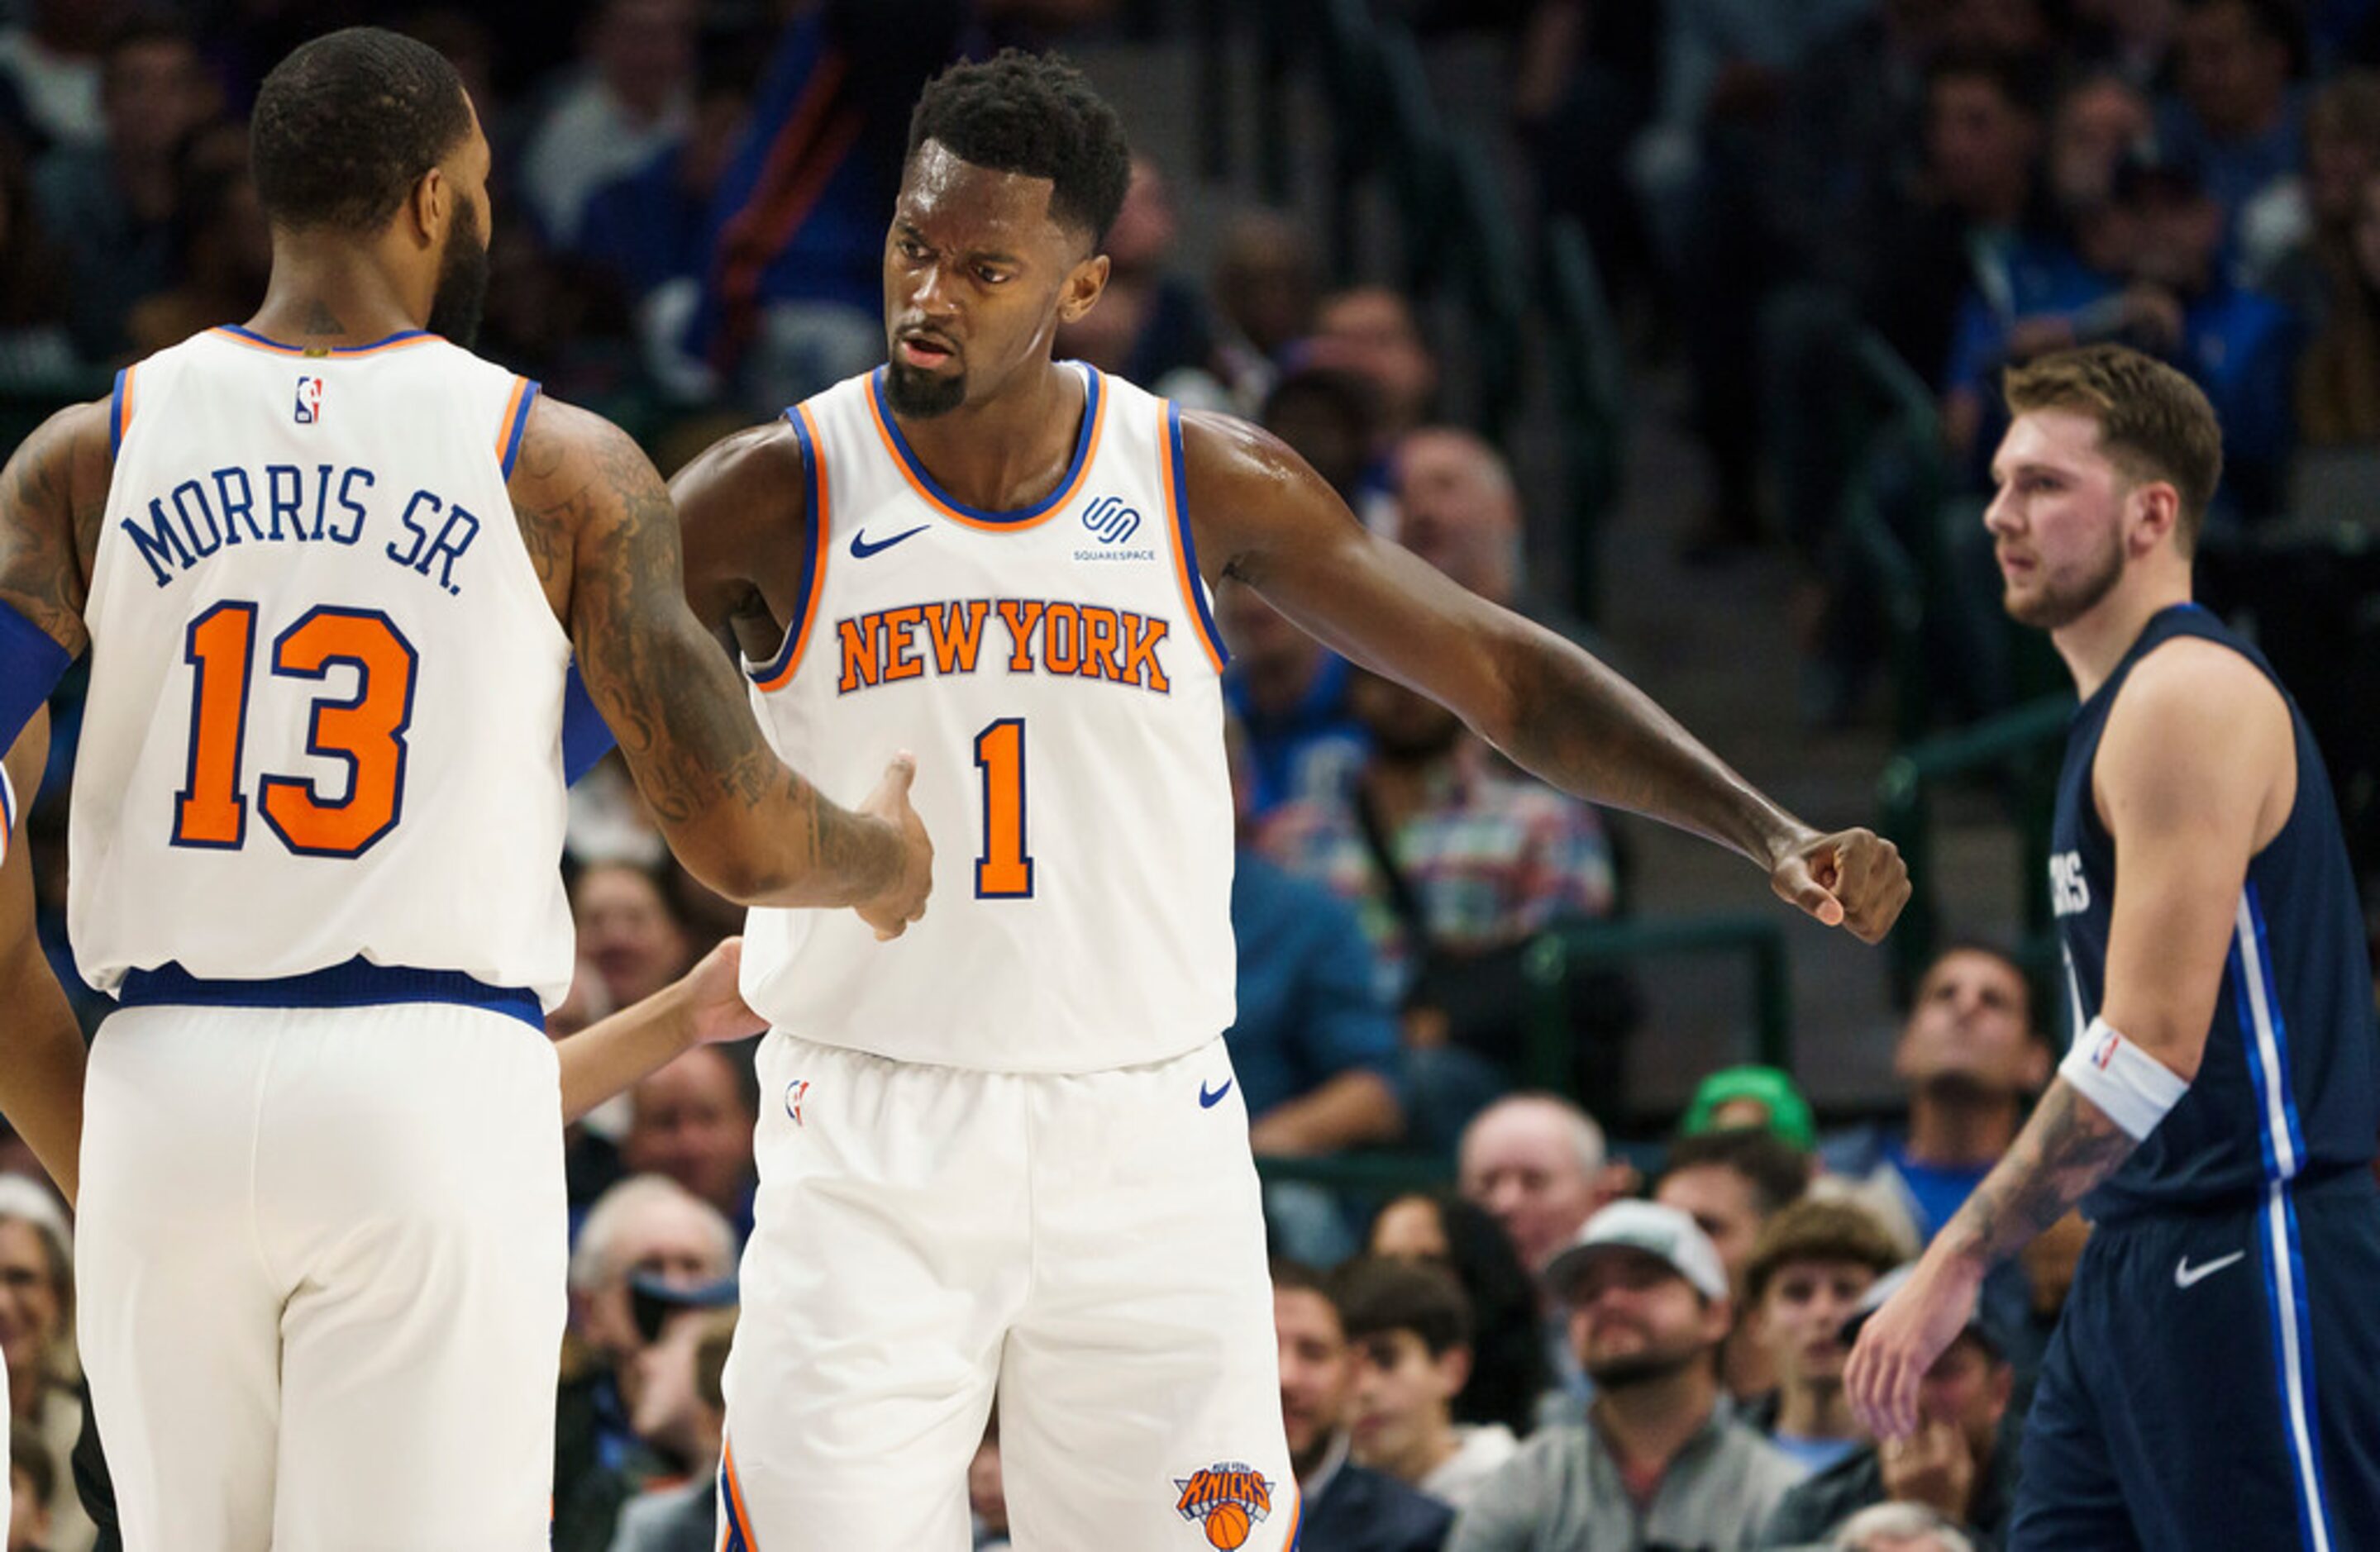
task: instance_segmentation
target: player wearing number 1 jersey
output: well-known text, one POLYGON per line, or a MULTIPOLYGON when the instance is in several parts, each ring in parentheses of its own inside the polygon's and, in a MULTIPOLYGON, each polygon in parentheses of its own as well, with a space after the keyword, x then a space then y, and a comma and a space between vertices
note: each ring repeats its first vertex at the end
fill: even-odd
MULTIPOLYGON (((565 1231, 557 1063, 540 1016, 567 988, 574 947, 561 881, 565 679, 574 656, 672 843, 694 872, 732 896, 780 905, 856 905, 864 932, 896 936, 922 909, 929 860, 898 761, 861 816, 833 807, 767 750, 731 673, 685 607, 667 491, 625 435, 468 352, 486 271, 488 147, 457 76, 436 52, 391 33, 356 29, 307 43, 265 79, 253 111, 253 162, 275 249, 267 301, 247 326, 208 332, 124 370, 109 401, 60 413, 19 450, 0 483, 0 744, 8 741, 75 650, 92 654, 74 792, 69 926, 82 974, 122 1003, 95 1038, 82 1088, 78 1326, 129 1548, 177 1552, 544 1547, 565 1231)), ((70 1082, 37 1107, 55 1132, 70 1082)))
POLYGON ((1109 267, 1097 249, 1126 186, 1127 153, 1116 115, 1062 62, 1012 55, 945 74, 919 103, 883 263, 890 362, 707 453, 676 482, 695 611, 736 640, 771 743, 791 759, 848 771, 853 750, 894 736, 921 758, 917 806, 941 838, 937 912, 882 952, 843 921, 756 910, 747 930, 745 996, 776 1027, 764 1045, 757 1227, 741 1274, 745 1312, 728 1372, 721 1545, 751 1552, 954 1552, 967 1544, 963 1476, 996 1388, 1008 1500, 1019 1544, 1070 1552, 1290 1546, 1298 1525, 1297 1473, 1282 1437, 1261 1220, 1242 1102, 1219 1036, 1232 1019, 1231 813, 1209 585, 1232 575, 1344 652, 1451 704, 1511 755, 1569 790, 1692 827, 1754 859, 1790 900, 1872 940, 1907 896, 1898 855, 1864 831, 1822 836, 1781 811, 1594 660, 1366 535, 1326 485, 1280 443, 1232 419, 1190 414, 1050 350, 1055 327, 1096 303, 1109 267))

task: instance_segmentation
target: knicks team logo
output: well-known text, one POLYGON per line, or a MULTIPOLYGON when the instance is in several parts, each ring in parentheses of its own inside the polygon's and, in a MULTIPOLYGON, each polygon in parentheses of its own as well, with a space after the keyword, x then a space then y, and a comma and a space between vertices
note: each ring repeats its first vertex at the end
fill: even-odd
POLYGON ((296 424, 310 425, 317 423, 321 416, 324 380, 317 376, 300 376, 297 381, 294 415, 296 424))
POLYGON ((1220 1462, 1197 1471, 1188 1479, 1175 1479, 1180 1493, 1175 1509, 1185 1522, 1202 1522, 1208 1545, 1221 1552, 1231 1552, 1246 1545, 1256 1524, 1270 1517, 1274 1485, 1245 1462, 1220 1462))
POLYGON ((1142 523, 1141 515, 1114 494, 1097 498, 1085 508, 1081 524, 1103 544, 1111 546, 1120 545, 1135 532, 1142 523))

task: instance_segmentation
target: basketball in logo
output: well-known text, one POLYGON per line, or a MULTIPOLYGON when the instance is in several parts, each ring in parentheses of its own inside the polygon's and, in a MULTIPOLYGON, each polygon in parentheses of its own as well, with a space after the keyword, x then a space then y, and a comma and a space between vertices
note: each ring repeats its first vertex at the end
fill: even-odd
POLYGON ((1205 1523, 1206 1534, 1211 1546, 1230 1552, 1245 1545, 1251 1531, 1250 1518, 1245 1509, 1236 1503, 1225 1502, 1217 1505, 1208 1512, 1205 1523))

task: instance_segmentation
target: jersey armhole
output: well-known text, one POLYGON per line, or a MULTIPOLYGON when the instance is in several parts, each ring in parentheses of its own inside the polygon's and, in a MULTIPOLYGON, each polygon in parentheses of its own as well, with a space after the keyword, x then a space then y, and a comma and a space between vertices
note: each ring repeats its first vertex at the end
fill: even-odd
POLYGON ((542 386, 539 382, 516 375, 493 444, 504 479, 509 482, 517 458, 529 412, 542 386))
POLYGON ((1172 548, 1184 598, 1207 657, 1219 675, 1230 660, 1216 625, 1208 591, 1198 564, 1186 501, 1185 454, 1179 405, 1162 400, 1164 437, 1160 452, 1160 475, 1172 538, 1172 548))
POLYGON ((773 692, 789 684, 798 667, 808 636, 812 629, 824 580, 832 532, 829 477, 821 442, 807 404, 797 404, 784 413, 802 454, 812 542, 807 551, 786 635, 775 657, 765 664, 749 667, 750 675, 762 692, 773 692))
POLYGON ((119 370, 115 376, 109 420, 109 451, 111 466, 119 455, 124 437, 129 424, 135 406, 135 375, 138 365, 129 365, 119 370))

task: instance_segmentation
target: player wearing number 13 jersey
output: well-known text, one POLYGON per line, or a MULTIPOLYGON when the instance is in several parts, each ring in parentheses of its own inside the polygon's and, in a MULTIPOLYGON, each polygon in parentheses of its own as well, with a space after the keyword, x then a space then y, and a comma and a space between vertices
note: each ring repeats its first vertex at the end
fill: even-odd
POLYGON ((1409 554, 1370 538, 1293 453, 1234 420, 1190 414, 1050 351, 1055 328, 1097 302, 1109 267, 1098 246, 1123 195, 1129 160, 1117 118, 1062 62, 1014 54, 946 72, 920 101, 883 261, 889 362, 710 451, 676 481, 694 609, 739 646, 769 738, 788 758, 848 776, 861 749, 889 738, 918 754, 917 805, 941 840, 935 914, 890 948, 839 922, 756 911, 747 931, 745 996, 775 1027, 763 1048, 756 1232, 745 1257, 721 1483, 721 1546, 747 1552, 957 1552, 968 1544, 962 1480, 997 1391, 1006 1497, 1019 1544, 1067 1552, 1291 1546, 1318 1461, 1292 1458, 1283 1436, 1258 1194, 1240 1097, 1219 1037, 1232 1019, 1231 823, 1209 588, 1229 574, 1340 649, 1454 706, 1518 759, 1571 790, 1692 826, 1755 859, 1791 900, 1873 939, 1907 895, 1897 855, 1864 831, 1822 837, 1762 797, 1636 692, 1574 648, 1463 592, 1409 554))
MULTIPOLYGON (((895 936, 921 908, 929 855, 893 771, 862 817, 833 807, 768 752, 735 678, 684 605, 673 512, 657 475, 624 434, 468 352, 486 270, 488 148, 458 77, 437 53, 392 33, 355 29, 302 46, 263 81, 253 115, 253 163, 275 250, 267 301, 247 326, 211 331, 124 370, 109 401, 60 413, 19 450, 0 483, 0 746, 86 643, 92 658, 73 797, 69 928, 82 974, 122 1002, 95 1037, 81 1091, 78 1329, 132 1552, 544 1547, 565 1239, 557 1060, 540 1019, 567 986, 574 945, 561 885, 566 679, 573 657, 674 847, 712 886, 756 903, 857 905, 873 930, 895 936)), ((73 1132, 73 1097, 42 1090, 40 1136, 73 1132)))

